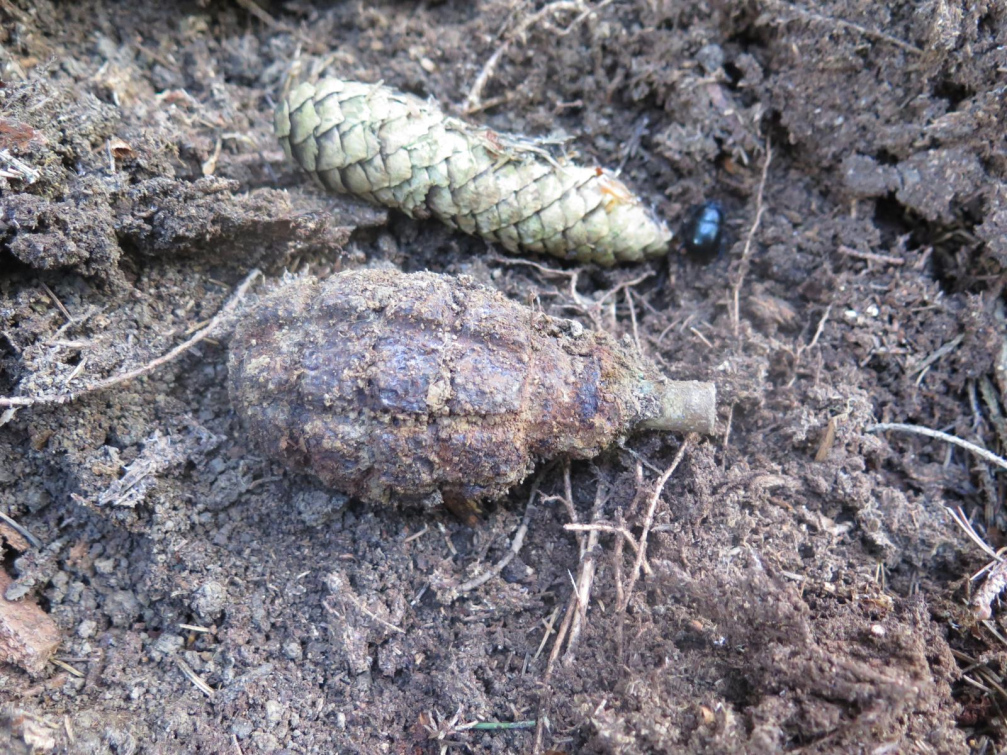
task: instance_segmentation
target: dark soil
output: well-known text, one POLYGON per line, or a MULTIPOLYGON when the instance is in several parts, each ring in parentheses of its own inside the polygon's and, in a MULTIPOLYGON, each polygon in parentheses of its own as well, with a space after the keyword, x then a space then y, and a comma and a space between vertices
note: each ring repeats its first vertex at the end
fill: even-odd
MULTIPOLYGON (((570 530, 563 463, 544 468, 521 554, 480 588, 458 588, 505 556, 530 498, 527 483, 470 527, 443 510, 366 506, 281 469, 248 443, 226 395, 226 332, 145 377, 59 405, 25 407, 0 418, 0 509, 42 541, 38 548, 0 528, 6 598, 37 603, 65 635, 57 659, 40 678, 0 664, 0 748, 27 753, 25 720, 34 722, 36 750, 74 753, 485 752, 553 752, 989 752, 1007 745, 1007 621, 977 622, 969 578, 989 560, 954 524, 946 507, 960 507, 994 549, 1007 544, 1003 486, 993 467, 960 449, 912 434, 868 432, 875 421, 921 424, 999 451, 1005 369, 1001 300, 1007 254, 1007 10, 994 0, 753 2, 617 0, 583 17, 577 9, 544 15, 501 54, 474 121, 536 136, 562 129, 583 161, 614 167, 667 218, 678 223, 700 201, 720 201, 727 220, 725 254, 703 266, 676 252, 666 261, 602 272, 538 258, 533 267, 442 227, 320 193, 284 159, 271 134, 271 109, 289 80, 327 74, 394 85, 459 111, 485 62, 543 2, 262 2, 125 3, 0 0, 0 395, 25 397, 63 391, 137 367, 165 353, 213 316, 253 266, 266 273, 249 302, 288 271, 324 274, 365 264, 469 274, 519 300, 637 341, 674 378, 715 380, 721 395, 718 435, 691 443, 663 491, 648 541, 647 570, 627 596, 634 552, 610 532, 583 550, 570 530), (549 657, 584 563, 597 568, 586 623, 574 652, 549 657), (465 726, 538 720, 538 729, 465 726)), ((681 448, 683 438, 650 433, 570 470, 569 503, 580 520, 623 521, 638 539, 657 478, 681 448)))

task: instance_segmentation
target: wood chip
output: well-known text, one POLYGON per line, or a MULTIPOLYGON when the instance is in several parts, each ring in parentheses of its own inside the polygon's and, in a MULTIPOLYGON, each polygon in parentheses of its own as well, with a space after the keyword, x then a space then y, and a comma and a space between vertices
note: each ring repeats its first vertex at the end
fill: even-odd
POLYGON ((37 604, 28 599, 20 601, 9 601, 2 597, 13 580, 4 572, 0 570, 0 662, 10 663, 19 666, 35 677, 41 674, 61 641, 60 633, 55 623, 37 604))

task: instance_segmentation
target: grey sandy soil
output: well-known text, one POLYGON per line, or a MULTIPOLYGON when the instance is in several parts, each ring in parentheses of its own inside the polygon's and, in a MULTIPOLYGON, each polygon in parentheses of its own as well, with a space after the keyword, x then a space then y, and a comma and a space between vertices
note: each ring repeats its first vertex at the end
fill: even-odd
POLYGON ((544 2, 312 2, 68 3, 0 1, 0 397, 59 393, 140 366, 177 346, 216 313, 252 267, 264 271, 247 304, 289 271, 324 274, 369 264, 470 275, 518 300, 633 340, 673 378, 715 380, 722 397, 717 435, 691 443, 658 499, 647 540, 647 567, 628 593, 636 556, 621 536, 568 532, 569 520, 621 522, 640 539, 657 478, 682 448, 683 438, 646 432, 590 462, 542 469, 522 551, 496 576, 470 591, 458 587, 503 559, 525 514, 531 483, 515 490, 471 528, 442 510, 366 506, 283 470, 247 442, 226 394, 226 328, 148 376, 57 406, 23 407, 0 418, 0 510, 37 537, 37 546, 0 524, 7 597, 39 606, 64 635, 56 660, 36 675, 0 664, 0 750, 81 753, 316 753, 561 752, 985 752, 1005 746, 1006 629, 998 611, 983 625, 970 606, 970 577, 989 559, 954 526, 946 507, 960 507, 995 550, 1005 543, 1004 487, 993 469, 962 450, 918 436, 866 431, 876 421, 919 423, 998 450, 1004 441, 1001 301, 1007 257, 1007 11, 997 2, 722 2, 639 0, 559 5, 525 26, 544 2), (318 192, 285 160, 271 134, 271 112, 288 79, 328 74, 398 86, 461 112, 481 69, 504 44, 472 118, 493 128, 543 136, 562 129, 583 161, 614 167, 673 224, 704 199, 720 200, 728 217, 725 255, 707 264, 670 259, 605 271, 539 258, 531 266, 442 227, 318 192), (595 570, 577 646, 552 653, 578 577, 595 570), (529 721, 539 728, 473 728, 467 724, 529 721))

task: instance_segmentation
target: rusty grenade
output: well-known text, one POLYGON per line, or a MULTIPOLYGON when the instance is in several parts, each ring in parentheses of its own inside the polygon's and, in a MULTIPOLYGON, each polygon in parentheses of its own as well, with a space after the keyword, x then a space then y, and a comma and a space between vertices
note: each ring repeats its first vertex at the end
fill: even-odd
POLYGON ((476 511, 481 500, 499 498, 528 475, 537 460, 556 457, 589 458, 636 428, 712 431, 716 393, 713 384, 668 381, 649 363, 605 334, 587 331, 577 323, 548 316, 510 300, 469 278, 381 269, 343 272, 321 281, 306 276, 289 280, 264 297, 238 326, 230 347, 229 378, 231 397, 254 443, 292 470, 311 472, 327 485, 368 502, 443 501, 456 511, 476 511))

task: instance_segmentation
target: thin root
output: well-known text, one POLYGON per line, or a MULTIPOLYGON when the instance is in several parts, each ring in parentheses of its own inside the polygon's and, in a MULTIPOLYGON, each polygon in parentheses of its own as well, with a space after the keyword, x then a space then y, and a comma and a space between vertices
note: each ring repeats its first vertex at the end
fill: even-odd
POLYGON ((920 426, 900 423, 880 423, 864 428, 871 433, 893 431, 912 433, 947 442, 965 449, 985 460, 1007 470, 1007 460, 975 444, 943 432, 920 426))
POLYGON ((901 49, 919 55, 924 55, 924 50, 889 34, 866 27, 856 23, 823 15, 792 4, 776 0, 772 5, 792 11, 797 15, 807 20, 819 22, 856 32, 861 35, 870 39, 887 42, 901 49))
MULTIPOLYGON (((587 613, 590 602, 593 583, 596 572, 597 560, 594 554, 600 534, 600 530, 591 530, 588 535, 585 552, 580 560, 577 579, 574 586, 578 600, 577 611, 572 620, 566 652, 561 660, 566 667, 573 662, 582 631, 587 621, 587 613)), ((606 499, 605 488, 599 480, 597 487, 591 517, 593 522, 597 521, 606 499)))
POLYGON ((253 269, 245 278, 228 301, 208 323, 191 337, 165 354, 138 368, 106 378, 87 383, 80 390, 46 394, 32 397, 0 397, 0 407, 25 407, 41 405, 60 405, 68 403, 86 394, 107 389, 147 374, 177 358, 197 344, 210 336, 235 310, 255 280, 260 274, 259 269, 253 269))
POLYGON ((696 439, 696 435, 692 433, 687 436, 671 464, 657 481, 654 492, 649 501, 633 569, 629 577, 627 585, 616 609, 617 613, 625 612, 642 568, 646 555, 649 534, 652 527, 657 506, 667 482, 679 465, 687 451, 696 439))
POLYGON ((517 530, 507 553, 491 568, 459 586, 456 591, 458 595, 476 589, 501 573, 506 566, 518 555, 523 545, 524 539, 527 533, 534 502, 539 489, 541 475, 533 485, 521 523, 517 530))
POLYGON ((486 85, 493 76, 501 58, 515 41, 523 38, 530 29, 556 13, 572 11, 582 11, 565 29, 557 31, 557 36, 564 36, 570 33, 593 13, 610 4, 614 0, 603 0, 593 7, 586 6, 583 0, 556 0, 525 18, 510 32, 506 34, 500 44, 487 60, 476 79, 466 99, 463 110, 465 114, 471 114, 487 108, 482 99, 482 93, 486 85))
POLYGON ((764 201, 764 195, 768 174, 768 170, 772 160, 773 154, 771 142, 767 136, 765 156, 760 181, 757 193, 755 218, 747 236, 739 266, 737 279, 732 288, 732 303, 731 316, 734 336, 738 336, 740 328, 740 293, 749 265, 755 235, 760 225, 765 208, 764 201))

